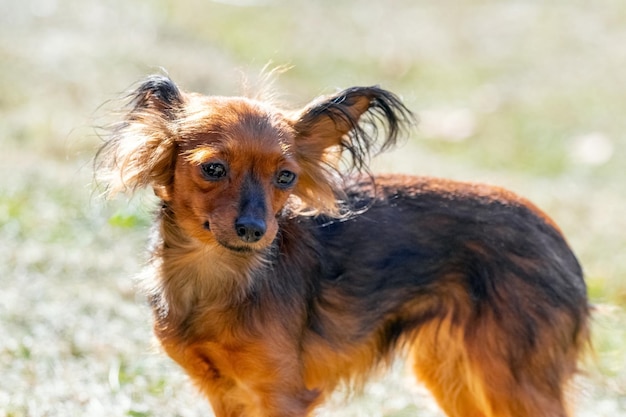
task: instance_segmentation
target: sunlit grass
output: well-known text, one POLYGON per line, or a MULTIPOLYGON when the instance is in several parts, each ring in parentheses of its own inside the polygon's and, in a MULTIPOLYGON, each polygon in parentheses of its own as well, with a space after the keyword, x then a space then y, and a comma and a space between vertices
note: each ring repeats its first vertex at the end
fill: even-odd
MULTIPOLYGON (((581 416, 626 416, 626 235, 626 192, 623 169, 626 164, 626 52, 626 3, 614 0, 589 3, 465 0, 454 3, 404 0, 390 2, 272 1, 109 1, 43 0, 1 6, 0 45, 0 248, 0 361, 4 375, 0 382, 0 415, 20 417, 46 415, 206 416, 209 409, 178 368, 152 347, 149 312, 133 281, 145 259, 144 249, 154 208, 149 193, 128 202, 121 198, 104 203, 92 185, 91 158, 101 141, 90 126, 110 122, 104 102, 113 99, 143 75, 165 68, 182 87, 209 94, 237 94, 243 74, 252 80, 269 61, 294 67, 279 78, 276 86, 286 102, 302 105, 318 94, 353 85, 379 84, 401 95, 423 122, 400 151, 386 157, 381 169, 491 182, 508 187, 534 200, 560 224, 584 267, 592 302, 597 306, 593 326, 595 357, 587 362, 581 416)), ((397 369, 389 379, 374 385, 347 408, 332 405, 327 411, 332 416, 438 416, 434 403, 397 369)))

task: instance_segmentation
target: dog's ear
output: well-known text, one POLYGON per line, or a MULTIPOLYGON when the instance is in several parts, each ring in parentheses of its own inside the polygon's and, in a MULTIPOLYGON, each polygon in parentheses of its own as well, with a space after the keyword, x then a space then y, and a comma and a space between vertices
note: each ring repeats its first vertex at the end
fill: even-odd
POLYGON ((164 200, 168 200, 167 189, 173 178, 173 168, 175 160, 176 138, 175 126, 178 116, 184 105, 185 97, 175 84, 167 77, 157 75, 146 78, 128 97, 128 102, 123 121, 113 126, 103 145, 96 156, 96 164, 97 180, 106 184, 108 194, 113 195, 119 192, 132 192, 139 188, 152 186, 156 194, 164 200))
POLYGON ((181 107, 183 103, 183 97, 181 92, 171 79, 167 77, 159 75, 154 75, 145 79, 135 91, 130 96, 132 107, 133 107, 129 115, 139 112, 152 111, 170 120, 175 118, 177 112, 181 107))
POLYGON ((311 206, 323 212, 333 212, 332 205, 336 205, 337 195, 341 187, 338 183, 338 178, 350 171, 367 172, 371 154, 389 149, 395 144, 401 132, 412 124, 415 120, 412 114, 395 94, 375 86, 372 87, 354 87, 312 102, 296 115, 293 125, 296 135, 296 153, 300 164, 303 169, 295 194, 311 206), (344 162, 343 166, 339 167, 342 156, 344 162), (385 135, 379 135, 381 126, 385 135))

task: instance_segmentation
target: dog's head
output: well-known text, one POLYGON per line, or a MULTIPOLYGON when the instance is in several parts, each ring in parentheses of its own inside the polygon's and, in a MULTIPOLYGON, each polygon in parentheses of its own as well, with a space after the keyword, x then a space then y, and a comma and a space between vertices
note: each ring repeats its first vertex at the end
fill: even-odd
POLYGON ((176 222, 188 235, 205 243, 217 244, 234 251, 253 251, 267 247, 275 238, 278 228, 277 217, 288 204, 293 213, 339 215, 341 211, 342 177, 346 171, 366 171, 371 150, 385 150, 395 143, 399 133, 412 119, 411 114, 394 94, 376 87, 355 87, 331 96, 319 98, 298 111, 281 110, 270 103, 239 97, 217 97, 182 92, 170 79, 162 76, 153 76, 146 80, 131 94, 129 108, 123 121, 115 127, 96 158, 100 179, 107 184, 109 193, 125 192, 148 186, 170 207, 176 222), (375 147, 378 125, 385 126, 385 138, 375 147))

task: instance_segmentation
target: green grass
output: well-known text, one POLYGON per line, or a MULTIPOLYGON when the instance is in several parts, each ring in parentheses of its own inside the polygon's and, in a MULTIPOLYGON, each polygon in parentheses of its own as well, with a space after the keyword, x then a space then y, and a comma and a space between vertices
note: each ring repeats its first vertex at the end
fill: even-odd
MULTIPOLYGON (((291 1, 113 0, 108 2, 60 0, 0 5, 0 137, 0 335, 0 416, 196 416, 209 414, 209 406, 196 393, 180 370, 152 346, 149 309, 136 291, 134 277, 141 270, 152 210, 150 192, 131 200, 102 201, 92 183, 91 159, 101 141, 92 127, 106 124, 121 92, 144 75, 165 68, 184 88, 210 94, 238 94, 243 76, 253 85, 267 62, 294 67, 279 78, 276 86, 286 102, 302 105, 318 94, 353 85, 379 84, 400 94, 423 122, 403 148, 378 160, 378 169, 490 182, 516 190, 544 208, 562 227, 585 269, 591 300, 598 306, 593 328, 595 357, 587 362, 585 376, 581 378, 581 416, 626 416, 626 192, 623 169, 626 164, 626 53, 626 3, 617 0, 533 2, 484 0, 363 2, 291 1)), ((324 415, 387 416, 441 416, 423 388, 415 387, 399 365, 390 376, 369 386, 364 395, 344 406, 338 399, 325 408, 324 415)))

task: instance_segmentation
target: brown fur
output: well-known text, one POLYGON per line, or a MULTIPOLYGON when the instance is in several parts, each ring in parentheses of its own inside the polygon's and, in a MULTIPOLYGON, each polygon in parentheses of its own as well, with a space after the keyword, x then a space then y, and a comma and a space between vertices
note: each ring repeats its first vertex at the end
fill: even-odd
POLYGON ((369 176, 367 169, 369 153, 391 147, 412 116, 395 95, 375 87, 358 87, 318 99, 299 111, 286 111, 268 103, 243 98, 211 97, 181 92, 168 78, 155 76, 144 81, 131 96, 129 111, 99 152, 97 162, 99 177, 113 193, 151 186, 162 202, 155 228, 151 263, 146 289, 155 313, 155 332, 167 354, 180 364, 210 401, 217 416, 306 416, 341 383, 361 385, 373 370, 388 363, 397 352, 409 353, 417 377, 426 384, 449 417, 567 417, 565 392, 580 353, 588 339, 588 307, 582 271, 555 223, 529 202, 508 191, 486 185, 404 176, 369 176), (376 148, 379 127, 386 127, 385 140, 376 148))

